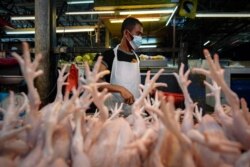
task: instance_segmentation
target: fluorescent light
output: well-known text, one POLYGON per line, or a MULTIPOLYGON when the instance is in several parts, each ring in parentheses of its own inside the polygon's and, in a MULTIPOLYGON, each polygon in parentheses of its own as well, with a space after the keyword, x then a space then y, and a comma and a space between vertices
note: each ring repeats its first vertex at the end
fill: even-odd
POLYGON ((13 16, 12 15, 11 20, 35 20, 35 16, 13 16))
MULTIPOLYGON (((145 18, 136 18, 141 22, 153 22, 161 20, 160 19, 160 17, 147 17, 145 18)), ((121 23, 125 20, 123 19, 110 19, 108 20, 112 23, 121 23)))
POLYGON ((169 14, 173 12, 175 10, 173 9, 156 9, 158 10, 153 9, 151 10, 136 10, 124 11, 120 11, 119 14, 122 15, 132 15, 147 14, 169 14))
POLYGON ((205 46, 210 43, 210 40, 207 41, 202 45, 205 46))
POLYGON ((245 18, 243 17, 247 18, 250 17, 250 13, 198 13, 197 12, 196 17, 203 17, 207 18, 205 17, 212 18, 229 18, 238 17, 243 18, 241 17, 245 18))
POLYGON ((93 26, 77 26, 73 27, 74 26, 70 27, 64 27, 66 28, 62 27, 57 27, 56 32, 59 33, 70 33, 83 32, 87 32, 94 31, 95 29, 95 27, 93 26))
POLYGON ((158 46, 156 45, 142 45, 138 48, 156 48, 158 46))
POLYGON ((94 3, 94 1, 92 0, 87 0, 85 1, 69 1, 66 3, 70 5, 79 4, 85 4, 94 3))
POLYGON ((13 16, 12 15, 11 20, 35 20, 35 16, 13 16))
POLYGON ((153 44, 157 43, 157 42, 156 38, 151 37, 147 38, 149 37, 145 38, 143 38, 142 41, 143 46, 145 44, 153 44))
POLYGON ((174 10, 168 19, 167 23, 166 21, 166 25, 167 27, 170 22, 175 13, 178 8, 178 4, 174 9, 174 10))
POLYGON ((63 32, 67 33, 71 33, 72 31, 72 33, 77 32, 88 32, 96 30, 93 28, 86 28, 88 29, 84 28, 82 29, 75 29, 69 30, 71 29, 67 30, 68 29, 64 30, 56 30, 57 33, 65 33, 63 32))
MULTIPOLYGON (((94 26, 72 26, 70 27, 57 27, 56 32, 57 33, 71 33, 84 32, 88 32, 96 30, 94 26)), ((21 29, 5 30, 6 34, 11 35, 19 35, 26 34, 24 35, 29 34, 35 34, 35 29, 33 28, 29 28, 25 29, 21 29)))
POLYGON ((35 32, 35 30, 31 28, 32 29, 28 29, 24 30, 26 29, 20 29, 8 30, 4 31, 7 33, 5 34, 12 35, 21 35, 34 34, 35 32))
POLYGON ((230 44, 232 45, 238 42, 240 42, 240 40, 238 39, 234 41, 230 44))
POLYGON ((85 11, 83 12, 67 12, 64 14, 69 15, 82 15, 97 14, 113 14, 116 12, 112 11, 85 11))

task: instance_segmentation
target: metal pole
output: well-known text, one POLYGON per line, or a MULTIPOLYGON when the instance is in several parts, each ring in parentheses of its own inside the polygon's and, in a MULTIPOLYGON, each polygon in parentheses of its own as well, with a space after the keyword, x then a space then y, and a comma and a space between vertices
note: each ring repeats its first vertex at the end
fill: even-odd
POLYGON ((176 60, 175 55, 175 50, 176 36, 176 32, 175 19, 175 15, 173 18, 173 46, 172 44, 173 51, 172 51, 173 65, 177 64, 176 63, 176 61, 175 58, 176 60))
POLYGON ((181 36, 180 46, 180 50, 178 56, 178 69, 179 69, 182 62, 185 66, 184 65, 184 69, 185 73, 188 69, 188 61, 187 54, 188 44, 183 42, 182 43, 182 38, 181 36))
POLYGON ((56 22, 57 24, 56 20, 57 22, 56 18, 57 20, 56 11, 56 0, 50 0, 50 42, 51 50, 54 54, 54 48, 55 48, 57 43, 56 32, 56 22))
POLYGON ((50 91, 50 84, 51 86, 50 79, 50 28, 50 0, 35 0, 35 49, 35 53, 41 53, 42 55, 42 59, 38 68, 43 70, 43 75, 40 76, 36 79, 35 84, 42 101, 42 105, 48 104, 47 99, 46 99, 50 91))
POLYGON ((101 26, 100 28, 101 20, 99 19, 96 31, 96 41, 94 42, 96 42, 98 47, 100 47, 100 30, 101 26))
POLYGON ((110 34, 108 29, 106 27, 105 32, 105 48, 109 48, 110 44, 110 34))
POLYGON ((54 101, 56 94, 57 88, 56 90, 57 82, 58 71, 57 69, 58 63, 58 58, 60 58, 56 55, 54 50, 55 50, 57 43, 56 28, 57 24, 56 5, 56 0, 50 0, 50 81, 51 83, 50 88, 50 92, 48 96, 47 97, 49 102, 50 102, 54 101))

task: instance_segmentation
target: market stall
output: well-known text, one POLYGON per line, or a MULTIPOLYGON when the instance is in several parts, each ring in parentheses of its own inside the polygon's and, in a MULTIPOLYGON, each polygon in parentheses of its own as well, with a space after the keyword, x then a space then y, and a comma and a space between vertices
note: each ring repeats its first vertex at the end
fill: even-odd
POLYGON ((250 166, 250 129, 249 96, 250 60, 249 56, 250 32, 250 7, 248 2, 244 1, 223 0, 219 1, 211 0, 198 1, 194 0, 120 0, 89 0, 12 0, 0 2, 0 166, 9 167, 31 167, 35 166, 44 167, 50 166, 75 167, 193 167, 229 166, 242 167, 250 166))

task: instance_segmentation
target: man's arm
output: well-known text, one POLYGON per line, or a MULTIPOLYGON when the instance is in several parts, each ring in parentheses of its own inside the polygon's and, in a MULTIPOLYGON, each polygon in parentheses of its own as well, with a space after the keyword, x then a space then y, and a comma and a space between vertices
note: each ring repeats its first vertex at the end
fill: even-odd
MULTIPOLYGON (((109 85, 105 85, 99 88, 101 89, 105 89, 105 87, 108 91, 109 92, 115 92, 120 93, 123 98, 124 98, 124 102, 131 105, 132 104, 133 104, 135 100, 133 95, 130 91, 123 87, 119 85, 107 84, 109 85)), ((106 66, 103 64, 101 64, 99 71, 101 71, 108 70, 106 66)))

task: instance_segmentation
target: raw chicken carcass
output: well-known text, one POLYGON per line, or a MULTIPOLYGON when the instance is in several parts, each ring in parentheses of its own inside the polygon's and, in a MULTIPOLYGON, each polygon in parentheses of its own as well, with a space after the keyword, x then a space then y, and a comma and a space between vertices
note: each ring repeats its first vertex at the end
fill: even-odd
POLYGON ((184 65, 181 66, 178 74, 174 74, 180 86, 185 98, 185 109, 175 109, 173 96, 165 100, 161 92, 156 91, 154 98, 148 95, 158 86, 166 86, 166 83, 156 83, 163 70, 161 70, 150 79, 150 72, 147 73, 145 84, 140 86, 141 95, 132 106, 132 114, 126 118, 121 117, 122 104, 109 111, 104 102, 110 94, 105 90, 99 90, 100 86, 107 84, 98 82, 100 78, 109 73, 108 71, 98 72, 102 59, 98 59, 92 71, 85 63, 85 78, 80 78, 79 87, 74 89, 71 98, 68 92, 63 95, 62 88, 68 76, 65 72, 66 66, 60 71, 57 83, 57 93, 55 101, 45 106, 39 110, 40 98, 34 84, 34 80, 37 76, 42 75, 42 71, 37 69, 41 55, 37 55, 31 62, 28 45, 23 43, 23 58, 16 54, 12 54, 17 58, 28 87, 28 97, 24 93, 25 102, 20 108, 14 104, 14 93, 10 93, 10 102, 7 110, 1 109, 4 115, 4 120, 0 122, 0 164, 6 166, 34 167, 61 166, 112 167, 150 167, 154 166, 161 167, 181 167, 187 166, 191 167, 222 166, 249 166, 250 132, 250 114, 245 100, 240 100, 224 81, 223 70, 219 64, 219 60, 217 55, 212 59, 208 51, 203 51, 210 67, 208 70, 194 68, 193 72, 204 74, 212 79, 212 83, 205 82, 215 99, 214 114, 202 116, 203 112, 191 98, 188 89, 190 83, 189 76, 190 71, 184 72, 184 65), (98 107, 95 115, 86 115, 86 111, 92 102, 98 107), (221 89, 226 96, 228 103, 226 108, 221 104, 220 95, 221 89), (25 111, 26 115, 20 119, 19 113, 25 111), (144 115, 145 110, 149 115, 144 115))

